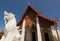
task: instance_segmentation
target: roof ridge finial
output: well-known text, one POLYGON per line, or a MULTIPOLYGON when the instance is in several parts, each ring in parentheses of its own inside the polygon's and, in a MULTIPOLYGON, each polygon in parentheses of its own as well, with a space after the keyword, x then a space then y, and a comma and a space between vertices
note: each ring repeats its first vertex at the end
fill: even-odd
POLYGON ((28 5, 30 5, 30 0, 28 0, 28 5))
POLYGON ((55 22, 58 23, 59 19, 58 21, 58 17, 56 17, 55 22))
POLYGON ((30 0, 26 0, 28 5, 30 5, 30 0))

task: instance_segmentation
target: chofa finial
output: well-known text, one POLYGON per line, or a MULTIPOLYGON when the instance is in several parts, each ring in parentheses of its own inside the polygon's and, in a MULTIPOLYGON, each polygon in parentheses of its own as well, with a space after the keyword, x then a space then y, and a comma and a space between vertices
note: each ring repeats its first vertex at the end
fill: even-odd
POLYGON ((58 20, 59 22, 58 18, 59 17, 56 17, 55 21, 58 25, 58 20))
POLYGON ((30 5, 30 0, 26 0, 28 5, 30 5))

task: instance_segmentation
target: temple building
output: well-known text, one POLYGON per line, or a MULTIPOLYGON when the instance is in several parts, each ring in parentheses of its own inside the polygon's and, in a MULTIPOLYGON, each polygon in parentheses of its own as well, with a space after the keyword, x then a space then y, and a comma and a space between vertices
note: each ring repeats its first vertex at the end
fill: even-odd
POLYGON ((54 20, 45 16, 42 15, 41 12, 39 12, 36 10, 30 5, 28 5, 28 6, 24 13, 17 24, 18 27, 19 25, 21 30, 22 28, 22 22, 25 21, 25 41, 59 41, 59 37, 57 29, 58 25, 58 18, 57 18, 54 20))
MULTIPOLYGON (((28 6, 24 13, 21 17, 17 24, 17 26, 21 27, 18 29, 22 29, 22 25, 23 21, 25 24, 23 24, 23 27, 25 27, 25 34, 24 41, 59 41, 60 39, 59 31, 58 26, 58 18, 55 19, 55 20, 51 18, 49 18, 45 16, 42 15, 41 12, 39 12, 30 5, 28 5, 28 6), (24 21, 25 21, 26 22, 24 22, 24 21)), ((21 32, 20 33, 21 35, 21 32)))

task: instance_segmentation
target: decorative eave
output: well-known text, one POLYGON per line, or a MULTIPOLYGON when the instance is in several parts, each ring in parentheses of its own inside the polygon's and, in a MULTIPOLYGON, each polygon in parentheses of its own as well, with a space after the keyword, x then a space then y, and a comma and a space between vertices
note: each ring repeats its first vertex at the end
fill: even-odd
POLYGON ((27 13, 26 13, 29 8, 35 12, 38 16, 43 18, 54 23, 57 23, 58 25, 58 20, 53 20, 52 18, 48 18, 48 17, 42 15, 41 12, 39 12, 30 5, 28 5, 28 6, 24 13, 23 14, 23 15, 19 21, 18 20, 17 26, 20 25, 24 18, 27 13))

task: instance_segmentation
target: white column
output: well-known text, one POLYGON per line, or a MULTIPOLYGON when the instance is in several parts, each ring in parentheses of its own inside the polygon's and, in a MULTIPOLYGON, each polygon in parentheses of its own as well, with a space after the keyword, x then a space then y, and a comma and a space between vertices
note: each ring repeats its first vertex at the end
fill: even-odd
POLYGON ((22 34, 23 34, 21 38, 23 39, 20 41, 24 41, 25 35, 25 19, 23 20, 22 29, 22 34))
POLYGON ((57 33, 58 33, 58 37, 59 41, 60 41, 60 32, 58 28, 57 33))
POLYGON ((53 37, 52 36, 53 40, 54 41, 59 41, 58 38, 56 28, 53 26, 51 26, 51 29, 53 37))
POLYGON ((37 16, 36 18, 36 20, 37 24, 36 22, 37 26, 37 31, 38 41, 42 41, 41 30, 40 29, 39 20, 37 16))

